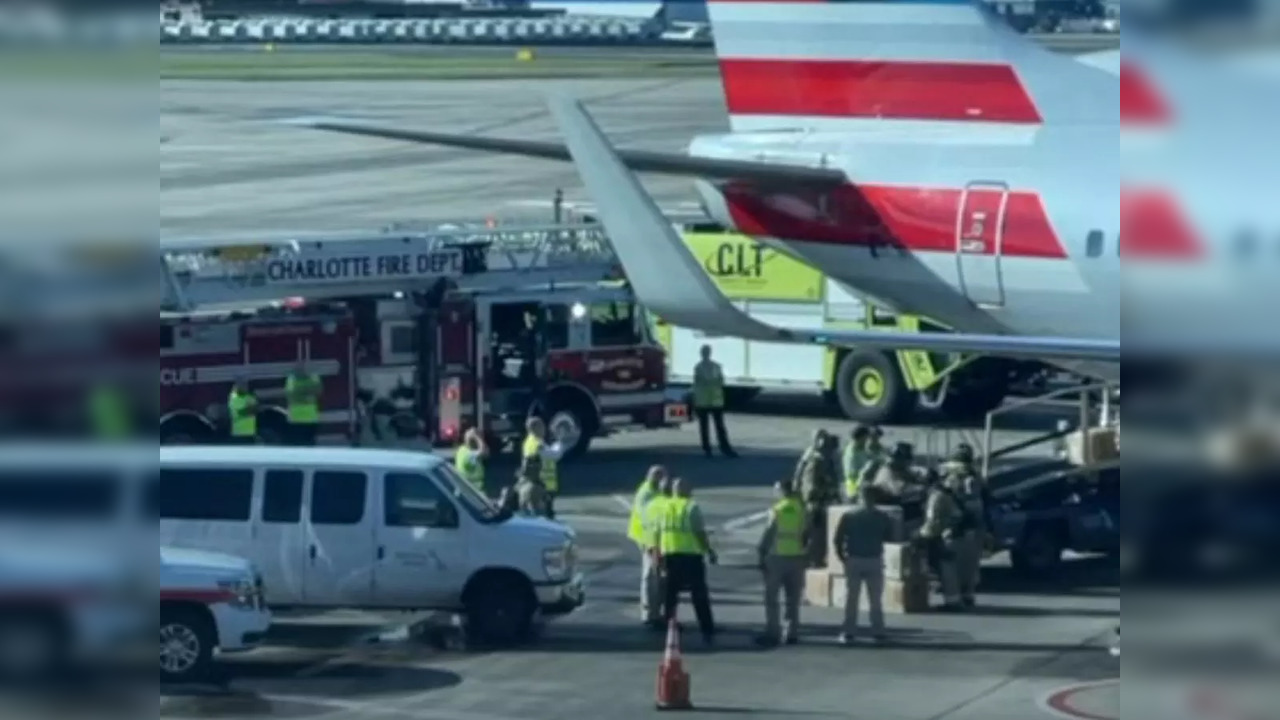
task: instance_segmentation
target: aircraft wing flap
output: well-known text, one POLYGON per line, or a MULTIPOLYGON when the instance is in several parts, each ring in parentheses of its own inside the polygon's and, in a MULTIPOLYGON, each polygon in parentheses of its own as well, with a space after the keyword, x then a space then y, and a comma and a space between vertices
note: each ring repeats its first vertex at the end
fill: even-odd
POLYGON ((1063 338, 949 333, 915 334, 869 330, 803 330, 780 328, 757 321, 739 310, 719 291, 688 248, 582 106, 570 97, 552 100, 552 112, 566 140, 567 151, 572 158, 632 286, 641 302, 656 315, 677 326, 695 327, 713 333, 762 341, 843 345, 892 349, 915 349, 927 351, 977 353, 1018 357, 1118 361, 1120 354, 1119 342, 1063 338))
MULTIPOLYGON (((616 154, 627 168, 635 171, 714 179, 745 180, 771 184, 828 186, 843 184, 846 179, 843 172, 835 169, 753 161, 694 157, 684 154, 642 150, 615 150, 616 154)), ((569 150, 564 144, 553 142, 472 136, 390 128, 333 120, 300 120, 293 123, 325 131, 423 144, 461 148, 563 161, 572 161, 569 150)))

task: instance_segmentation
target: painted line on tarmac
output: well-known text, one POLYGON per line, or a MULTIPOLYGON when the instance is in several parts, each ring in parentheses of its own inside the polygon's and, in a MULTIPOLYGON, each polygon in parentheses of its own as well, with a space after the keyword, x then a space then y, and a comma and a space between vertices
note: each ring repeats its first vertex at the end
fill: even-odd
POLYGON ((1119 678, 1105 680, 1077 683, 1054 690, 1043 697, 1038 703, 1039 707, 1047 713, 1066 720, 1120 720, 1119 716, 1100 715, 1077 708, 1073 704, 1076 697, 1085 692, 1104 687, 1116 685, 1120 682, 1119 678))
POLYGON ((632 501, 622 494, 613 494, 609 497, 617 503, 617 504, 628 512, 632 511, 632 501))
POLYGON ((731 519, 721 524, 720 528, 724 531, 731 532, 737 531, 760 523, 768 519, 769 510, 763 510, 746 515, 731 519))

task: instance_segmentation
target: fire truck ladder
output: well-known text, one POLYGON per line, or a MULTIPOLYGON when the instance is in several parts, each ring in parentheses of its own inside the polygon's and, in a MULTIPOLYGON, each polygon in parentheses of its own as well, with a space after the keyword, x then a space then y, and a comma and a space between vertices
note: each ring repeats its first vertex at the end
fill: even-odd
POLYGON ((453 282, 459 289, 476 292, 495 292, 550 285, 592 284, 621 277, 620 266, 602 229, 596 224, 513 226, 490 228, 458 228, 411 231, 397 225, 371 234, 206 239, 161 241, 161 261, 166 293, 163 309, 182 312, 217 305, 273 301, 291 297, 318 299, 426 290, 442 279, 453 282))

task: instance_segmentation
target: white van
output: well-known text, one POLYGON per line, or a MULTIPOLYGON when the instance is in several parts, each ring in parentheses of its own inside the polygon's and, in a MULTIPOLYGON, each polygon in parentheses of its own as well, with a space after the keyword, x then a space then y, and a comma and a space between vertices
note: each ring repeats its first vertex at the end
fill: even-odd
POLYGON ((512 643, 526 635, 536 616, 568 614, 584 602, 584 580, 575 570, 575 533, 566 526, 546 520, 505 515, 457 474, 451 464, 429 453, 376 449, 207 446, 161 446, 158 505, 162 542, 173 546, 222 551, 251 559, 264 575, 267 603, 273 607, 349 608, 454 611, 464 614, 470 634, 491 643, 512 643))
POLYGON ((155 522, 156 446, 44 445, 0 445, 0 676, 11 679, 42 675, 69 664, 129 662, 131 650, 154 646, 159 621, 160 678, 181 681, 197 679, 210 673, 215 652, 249 650, 262 640, 272 620, 262 598, 261 578, 248 560, 228 555, 158 547, 155 522))

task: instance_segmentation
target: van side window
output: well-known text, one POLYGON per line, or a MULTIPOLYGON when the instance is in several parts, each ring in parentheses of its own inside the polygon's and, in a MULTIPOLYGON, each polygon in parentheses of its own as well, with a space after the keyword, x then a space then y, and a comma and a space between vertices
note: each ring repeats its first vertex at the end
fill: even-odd
POLYGON ((263 494, 262 521, 269 523, 295 523, 300 522, 303 490, 303 472, 296 470, 270 470, 265 473, 263 494))
POLYGON ((193 468, 161 468, 156 501, 160 519, 172 519, 218 521, 247 521, 250 517, 254 472, 249 469, 193 468))
POLYGON ((389 527, 457 527, 457 509, 429 477, 420 474, 408 473, 393 473, 386 476, 385 524, 389 527))
POLYGON ((312 523, 334 525, 352 525, 360 523, 364 516, 366 501, 367 475, 359 472, 317 471, 313 477, 312 495, 310 519, 312 523))
POLYGON ((101 520, 110 521, 117 517, 123 495, 122 478, 108 472, 52 469, 47 471, 11 472, 0 473, 0 520, 7 521, 40 520, 101 520))

